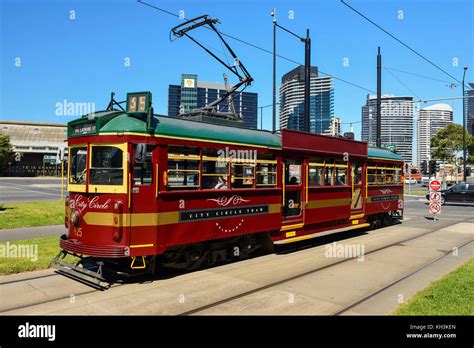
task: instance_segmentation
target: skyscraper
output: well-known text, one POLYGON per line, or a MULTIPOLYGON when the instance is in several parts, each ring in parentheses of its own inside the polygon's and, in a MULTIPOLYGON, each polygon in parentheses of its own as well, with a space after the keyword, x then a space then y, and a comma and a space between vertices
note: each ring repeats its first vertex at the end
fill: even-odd
POLYGON ((417 125, 417 158, 419 163, 433 159, 431 155, 431 149, 430 145, 431 139, 438 131, 453 122, 453 110, 451 106, 447 104, 436 104, 424 108, 420 110, 417 125))
POLYGON ((469 98, 466 98, 465 105, 466 109, 465 113, 466 117, 466 125, 468 132, 472 135, 474 135, 474 83, 468 83, 471 88, 470 90, 466 90, 465 93, 469 98))
MULTIPOLYGON (((400 154, 406 162, 412 163, 413 127, 413 98, 409 96, 397 96, 390 94, 384 94, 381 100, 381 135, 382 147, 386 147, 390 145, 395 145, 398 154, 400 154)), ((377 100, 375 95, 367 95, 366 103, 362 108, 362 140, 367 142, 373 146, 376 142, 376 130, 377 100)))
POLYGON ((327 135, 336 136, 341 135, 341 119, 338 117, 334 116, 331 120, 329 128, 322 134, 327 135))
MULTIPOLYGON (((286 128, 298 130, 304 130, 305 126, 304 101, 304 66, 301 65, 282 76, 282 83, 279 89, 280 107, 280 129, 286 128)), ((334 93, 332 76, 322 77, 318 76, 318 67, 311 67, 310 90, 310 132, 321 134, 328 130, 333 116, 333 98, 334 93)))
MULTIPOLYGON (((168 96, 168 115, 175 117, 182 113, 198 108, 202 108, 222 96, 226 93, 226 88, 224 83, 220 83, 202 82, 198 80, 198 76, 194 74, 181 74, 181 85, 169 85, 168 96)), ((258 94, 249 92, 232 93, 233 104, 236 112, 243 118, 243 127, 257 129, 258 94)), ((228 99, 217 105, 217 111, 224 112, 228 112, 229 106, 228 99)))

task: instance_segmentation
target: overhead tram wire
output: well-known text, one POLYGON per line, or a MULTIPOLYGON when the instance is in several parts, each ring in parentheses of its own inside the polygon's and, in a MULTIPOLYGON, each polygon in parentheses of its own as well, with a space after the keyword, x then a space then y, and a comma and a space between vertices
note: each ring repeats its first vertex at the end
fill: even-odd
MULTIPOLYGON (((429 59, 424 56, 420 53, 411 47, 406 44, 395 36, 363 14, 357 10, 353 7, 341 0, 342 5, 343 4, 375 26, 382 31, 394 39, 402 45, 407 48, 414 53, 427 62, 453 79, 458 82, 462 85, 462 82, 450 74, 445 70, 439 66, 429 59)), ((468 88, 470 88, 469 85, 468 88)))
MULTIPOLYGON (((219 31, 220 34, 224 36, 244 44, 269 54, 273 55, 273 52, 269 50, 233 36, 219 31)), ((335 76, 331 74, 326 73, 319 69, 317 70, 324 75, 333 77, 334 79, 353 86, 371 93, 377 93, 374 91, 369 89, 352 82, 343 79, 335 76)), ((176 14, 156 6, 148 3, 141 0, 137 0, 137 2, 167 14, 182 19, 189 20, 185 17, 180 18, 180 16, 176 14)), ((302 63, 286 57, 279 54, 276 54, 277 57, 297 65, 303 65, 302 63)), ((210 28, 204 27, 208 29, 210 28)))
POLYGON ((402 81, 393 73, 389 70, 384 67, 385 70, 390 74, 403 86, 413 94, 416 98, 420 99, 420 97, 410 88, 402 81))
POLYGON ((383 68, 390 70, 399 72, 415 76, 440 82, 445 83, 452 83, 449 81, 447 81, 431 77, 415 73, 406 71, 396 68, 391 67, 383 66, 383 68))

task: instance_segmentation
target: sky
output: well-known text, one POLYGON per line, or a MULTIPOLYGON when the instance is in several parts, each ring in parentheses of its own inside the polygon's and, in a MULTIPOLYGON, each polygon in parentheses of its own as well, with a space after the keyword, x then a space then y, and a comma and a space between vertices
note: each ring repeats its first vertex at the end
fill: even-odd
MULTIPOLYGON (((0 120, 8 120, 65 123, 80 116, 60 109, 64 102, 84 103, 98 111, 105 108, 113 90, 117 100, 124 100, 127 92, 152 91, 155 113, 167 114, 168 84, 179 84, 181 73, 196 73, 201 81, 222 82, 225 68, 187 38, 170 41, 169 30, 183 20, 132 0, 0 0, 0 120)), ((311 63, 325 73, 354 83, 376 92, 376 63, 377 47, 381 46, 383 70, 382 75, 382 92, 398 95, 410 95, 417 99, 450 98, 453 90, 446 86, 453 81, 459 86, 454 89, 454 96, 462 96, 461 85, 422 59, 368 22, 337 0, 288 1, 268 0, 252 0, 228 1, 142 0, 148 3, 189 19, 206 14, 219 19, 218 30, 271 51, 273 46, 273 28, 271 12, 275 7, 279 24, 302 36, 309 28, 312 43, 311 63)), ((458 79, 462 79, 464 65, 469 67, 465 82, 474 82, 473 45, 474 39, 473 0, 345 0, 352 6, 458 79)), ((259 107, 272 103, 272 55, 232 39, 226 39, 255 80, 246 91, 259 93, 259 107)), ((342 119, 344 133, 352 125, 359 140, 361 109, 369 92, 336 79, 334 85, 334 113, 342 119)), ((304 45, 291 35, 279 30, 277 34, 277 53, 297 62, 304 63, 304 45)), ((222 46, 209 31, 201 28, 195 31, 197 37, 226 61, 222 46)), ((277 86, 281 81, 281 75, 296 67, 295 63, 279 58, 277 62, 277 86)), ((462 124, 462 102, 454 101, 454 121, 462 124)), ((263 128, 271 129, 271 107, 263 110, 263 128)), ((235 77, 228 73, 230 83, 236 82, 235 77)), ((423 108, 438 101, 420 104, 423 108)))

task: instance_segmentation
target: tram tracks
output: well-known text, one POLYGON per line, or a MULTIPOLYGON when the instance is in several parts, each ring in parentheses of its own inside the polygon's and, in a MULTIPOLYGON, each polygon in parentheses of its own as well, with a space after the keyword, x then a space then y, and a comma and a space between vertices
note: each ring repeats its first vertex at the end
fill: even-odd
MULTIPOLYGON (((221 305, 256 293, 261 292, 306 276, 317 273, 329 268, 354 260, 354 258, 346 258, 330 264, 315 268, 311 270, 264 285, 251 290, 204 305, 188 310, 177 315, 187 315, 196 314, 221 305)), ((346 307, 333 314, 338 315, 348 311, 358 305, 368 300, 383 291, 420 271, 448 254, 449 250, 441 256, 424 264, 374 292, 358 300, 346 307)), ((453 222, 430 231, 417 234, 417 235, 402 239, 366 252, 365 255, 369 255, 422 237, 436 232, 455 224, 453 222)), ((0 313, 5 313, 11 311, 35 306, 57 301, 66 300, 70 298, 71 294, 66 294, 48 299, 13 307, 1 309, 0 313)), ((35 277, 31 277, 9 281, 0 284, 5 285, 24 282, 34 281, 38 279, 51 278, 61 275, 56 273, 52 273, 35 277)), ((73 293, 76 297, 91 294, 99 290, 90 288, 73 293)), ((111 289, 122 285, 126 285, 129 283, 116 283, 111 285, 111 289)), ((421 226, 424 222, 418 222, 409 227, 415 228, 421 226)), ((462 220, 456 222, 466 222, 473 219, 469 218, 462 220)), ((466 243, 458 247, 461 248, 469 243, 466 243)), ((303 249, 299 247, 294 250, 297 251, 303 249)), ((374 240, 374 238, 367 240, 370 241, 374 240)), ((150 279, 158 281, 160 279, 150 279)))
MULTIPOLYGON (((197 314, 224 304, 267 290, 271 289, 278 286, 322 271, 336 266, 345 263, 352 261, 358 257, 346 258, 336 262, 326 265, 289 277, 256 288, 236 295, 183 312, 178 314, 184 316, 197 314)), ((378 294, 397 284, 403 280, 419 272, 425 268, 447 256, 453 251, 451 250, 445 252, 440 256, 427 262, 392 282, 365 296, 332 314, 333 315, 339 315, 372 298, 378 294)), ((376 248, 365 253, 364 256, 376 253, 402 244, 437 232, 454 224, 448 224, 450 225, 440 227, 430 231, 426 232, 376 248)), ((474 219, 470 217, 463 220, 458 220, 457 223, 467 222, 474 219)), ((457 247, 459 249, 473 242, 470 240, 457 247)))

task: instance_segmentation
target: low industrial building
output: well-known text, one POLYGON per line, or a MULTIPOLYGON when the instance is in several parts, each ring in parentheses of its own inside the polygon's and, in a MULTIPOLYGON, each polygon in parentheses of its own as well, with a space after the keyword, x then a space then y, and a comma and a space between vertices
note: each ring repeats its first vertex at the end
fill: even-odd
POLYGON ((15 154, 13 159, 6 168, 3 169, 0 175, 5 176, 57 176, 61 175, 61 165, 55 162, 59 147, 65 147, 67 138, 67 128, 65 124, 57 124, 33 122, 0 121, 0 134, 9 136, 12 147, 15 154))

